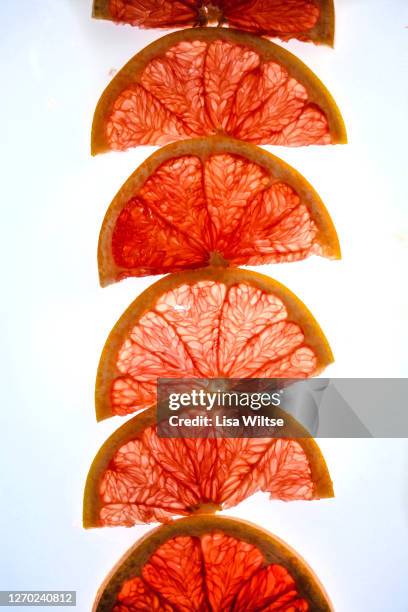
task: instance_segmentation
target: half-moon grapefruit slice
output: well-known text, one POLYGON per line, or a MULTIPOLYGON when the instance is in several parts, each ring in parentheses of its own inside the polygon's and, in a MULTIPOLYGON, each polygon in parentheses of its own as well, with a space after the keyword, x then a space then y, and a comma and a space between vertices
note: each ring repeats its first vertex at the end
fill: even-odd
POLYGON ((93 612, 131 612, 135 611, 192 612, 250 612, 254 611, 297 612, 332 612, 333 608, 328 596, 313 571, 295 551, 275 536, 245 521, 209 516, 201 516, 182 519, 154 530, 137 542, 125 555, 111 572, 98 592, 94 606, 93 612))
POLYGON ((122 151, 140 145, 160 145, 195 137, 222 134, 253 143, 293 146, 342 143, 346 141, 345 127, 339 111, 329 92, 314 74, 295 56, 269 41, 241 31, 222 28, 198 28, 173 33, 154 42, 131 59, 113 79, 102 95, 95 111, 92 130, 92 155, 112 150, 122 151))
POLYGON ((99 365, 96 383, 96 410, 98 421, 114 415, 124 415, 139 411, 156 403, 157 378, 305 378, 319 374, 333 359, 329 345, 319 325, 303 303, 284 286, 266 276, 250 271, 210 267, 167 276, 151 286, 134 301, 115 325, 106 342, 99 365))
POLYGON ((190 26, 221 25, 230 26, 258 34, 287 40, 292 38, 324 44, 333 45, 334 33, 334 11, 333 0, 172 0, 94 0, 93 9, 94 17, 144 28, 182 28, 190 26))
POLYGON ((104 286, 130 276, 162 274, 214 264, 237 266, 296 261, 314 254, 339 259, 340 249, 335 229, 327 211, 318 195, 302 176, 278 158, 253 145, 223 137, 218 136, 171 144, 155 153, 136 170, 121 188, 107 211, 100 233, 98 255, 100 282, 104 286))
POLYGON ((284 501, 311 500, 333 497, 333 487, 325 461, 317 444, 297 421, 279 409, 273 414, 285 416, 285 437, 275 438, 189 438, 180 436, 175 438, 162 437, 157 429, 156 408, 152 407, 134 417, 117 430, 103 445, 96 456, 89 472, 85 489, 83 521, 85 527, 125 526, 129 527, 139 523, 167 522, 175 516, 182 516, 231 508, 258 491, 269 493, 271 499, 284 501))

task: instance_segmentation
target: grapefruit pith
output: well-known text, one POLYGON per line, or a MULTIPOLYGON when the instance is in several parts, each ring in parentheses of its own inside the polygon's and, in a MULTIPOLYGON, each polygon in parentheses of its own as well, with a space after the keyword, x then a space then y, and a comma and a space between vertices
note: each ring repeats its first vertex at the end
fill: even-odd
POLYGON ((94 17, 145 28, 181 28, 189 26, 220 25, 230 26, 255 33, 287 40, 292 38, 332 45, 334 36, 334 11, 333 0, 180 0, 176 1, 172 0, 94 0, 93 9, 94 17))
POLYGON ((225 518, 202 516, 179 520, 155 530, 137 542, 118 563, 99 590, 94 606, 94 612, 162 611, 167 612, 238 612, 261 611, 290 612, 331 612, 333 608, 326 593, 313 571, 297 553, 275 536, 247 522, 225 518))
POLYGON ((284 286, 266 276, 253 272, 229 268, 209 267, 204 269, 178 273, 166 277, 151 286, 134 301, 115 325, 106 342, 99 365, 96 384, 96 411, 98 420, 115 415, 124 415, 138 411, 156 403, 156 384, 158 378, 265 378, 286 377, 303 378, 316 375, 334 360, 329 345, 320 327, 304 304, 284 286))
POLYGON ((278 158, 250 144, 218 136, 172 144, 156 152, 135 171, 116 195, 106 214, 100 233, 98 255, 100 282, 104 286, 130 276, 162 274, 214 264, 237 266, 296 261, 314 254, 339 259, 340 249, 335 229, 328 213, 318 195, 302 176, 278 158))
POLYGON ((112 150, 122 151, 139 145, 160 145, 195 137, 222 134, 253 143, 295 146, 318 144, 332 144, 346 142, 345 127, 339 111, 329 92, 314 74, 302 62, 289 52, 267 40, 240 31, 221 28, 198 28, 174 33, 157 40, 131 59, 114 78, 102 94, 95 111, 92 132, 92 155, 112 150))
POLYGON ((193 513, 215 511, 233 507, 258 491, 268 492, 271 499, 286 501, 322 499, 333 496, 333 487, 327 467, 317 444, 297 422, 285 414, 287 426, 285 438, 166 438, 158 436, 155 407, 134 417, 115 432, 100 449, 89 472, 84 497, 84 527, 124 526, 129 527, 137 523, 167 522, 175 516, 185 516, 193 513))

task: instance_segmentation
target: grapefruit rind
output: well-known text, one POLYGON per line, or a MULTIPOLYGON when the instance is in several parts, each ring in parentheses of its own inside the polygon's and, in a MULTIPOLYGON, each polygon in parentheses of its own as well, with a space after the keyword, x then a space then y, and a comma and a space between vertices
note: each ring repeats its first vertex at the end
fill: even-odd
MULTIPOLYGON (((282 40, 298 39, 304 41, 310 41, 316 44, 324 44, 333 47, 334 42, 335 22, 335 10, 333 0, 313 0, 319 8, 320 15, 318 20, 312 28, 302 31, 297 31, 279 32, 275 30, 259 29, 250 30, 255 34, 279 38, 282 40)), ((109 7, 110 0, 94 0, 93 5, 92 16, 97 19, 102 19, 116 22, 117 23, 127 23, 125 22, 117 22, 112 16, 109 7)), ((186 25, 198 26, 206 25, 198 15, 196 22, 187 23, 186 25)), ((173 26, 176 28, 184 27, 180 24, 173 26)), ((169 28, 167 22, 162 28, 169 28)), ((229 25, 227 22, 222 25, 229 25)))
MULTIPOLYGON (((111 386, 115 377, 117 356, 124 341, 129 336, 129 331, 144 314, 153 308, 161 295, 182 285, 192 285, 205 280, 223 283, 227 288, 240 283, 245 283, 268 294, 272 294, 281 300, 285 306, 288 314, 288 321, 292 321, 300 326, 304 335, 304 341, 313 351, 317 359, 316 375, 323 371, 334 359, 330 346, 320 326, 302 301, 283 285, 267 276, 247 270, 209 266, 203 269, 187 271, 166 276, 149 287, 130 305, 117 322, 109 335, 102 352, 97 373, 95 392, 96 415, 98 422, 113 416, 111 404, 111 386)), ((180 378, 185 374, 180 371, 180 378)))
POLYGON ((119 266, 114 260, 112 251, 113 235, 119 216, 127 202, 136 195, 149 178, 153 176, 162 164, 174 158, 191 155, 204 161, 210 156, 216 154, 229 154, 236 155, 256 164, 277 180, 289 185, 299 196, 301 204, 306 206, 312 219, 318 230, 314 243, 319 245, 322 256, 332 259, 341 259, 341 253, 338 237, 332 220, 319 195, 300 173, 277 157, 251 144, 221 136, 214 136, 178 142, 163 147, 148 158, 127 180, 116 195, 106 213, 99 236, 98 253, 98 261, 100 284, 104 287, 119 280, 124 277, 141 275, 138 271, 119 266))
POLYGON ((115 102, 119 96, 129 85, 140 84, 142 75, 147 65, 156 58, 164 55, 171 48, 181 42, 197 41, 210 42, 221 40, 233 44, 245 46, 258 54, 262 61, 272 61, 285 67, 291 77, 301 84, 307 90, 309 104, 317 105, 324 113, 328 123, 332 144, 342 144, 347 142, 346 128, 343 119, 334 99, 326 87, 310 69, 294 55, 276 44, 248 33, 237 30, 230 30, 223 28, 193 28, 195 29, 182 30, 165 36, 149 45, 133 57, 116 75, 101 95, 94 114, 91 139, 91 154, 95 155, 112 150, 107 138, 105 127, 107 119, 115 102))
MULTIPOLYGON (((145 430, 157 424, 156 407, 152 407, 132 418, 114 432, 102 446, 94 458, 87 478, 84 495, 83 516, 83 527, 89 528, 101 527, 100 512, 102 506, 99 491, 99 487, 103 476, 111 463, 113 457, 118 450, 129 442, 141 438, 145 430)), ((307 430, 294 418, 282 410, 274 409, 273 417, 277 418, 282 417, 285 421, 285 439, 294 440, 300 444, 308 460, 311 480, 313 484, 313 499, 325 499, 334 497, 333 484, 324 458, 318 445, 307 430)), ((206 500, 198 507, 191 510, 191 514, 216 512, 222 510, 222 506, 217 501, 211 500, 206 500)))
POLYGON ((173 538, 184 536, 196 538, 217 532, 244 542, 257 548, 263 556, 265 567, 274 564, 284 567, 293 579, 300 596, 308 601, 310 611, 317 612, 333 612, 333 607, 328 596, 318 578, 310 567, 298 553, 279 538, 247 521, 208 515, 201 515, 177 520, 169 524, 158 527, 137 541, 135 545, 128 550, 108 575, 98 591, 92 612, 112 612, 121 588, 124 582, 134 577, 141 576, 143 568, 152 556, 160 547, 173 538))

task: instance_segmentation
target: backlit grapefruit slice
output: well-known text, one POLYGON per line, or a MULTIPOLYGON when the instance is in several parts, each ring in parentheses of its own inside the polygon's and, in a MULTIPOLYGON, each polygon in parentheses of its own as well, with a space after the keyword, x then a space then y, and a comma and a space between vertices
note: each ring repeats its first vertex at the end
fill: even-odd
POLYGON ((96 411, 98 420, 115 415, 125 415, 143 409, 156 403, 156 384, 158 378, 264 378, 287 377, 302 378, 318 375, 333 359, 329 345, 318 324, 302 302, 284 286, 266 276, 244 270, 210 267, 203 269, 179 273, 165 277, 150 287, 134 301, 115 325, 105 345, 99 365, 96 384, 96 411))
POLYGON ((334 36, 334 11, 333 0, 160 0, 94 0, 93 9, 94 17, 145 28, 182 28, 187 26, 228 25, 255 33, 286 40, 294 38, 332 45, 334 36))
POLYGON ((89 472, 84 497, 84 527, 124 526, 129 527, 137 523, 167 522, 174 517, 231 508, 258 491, 268 492, 271 499, 286 501, 322 499, 333 496, 333 487, 326 464, 318 446, 305 429, 287 414, 279 410, 274 412, 275 416, 285 415, 285 438, 164 438, 157 434, 156 409, 153 407, 134 417, 119 429, 107 440, 98 453, 89 472))
POLYGON ((325 591, 313 571, 295 551, 275 536, 247 522, 210 516, 199 516, 179 520, 169 525, 159 527, 137 542, 125 555, 107 578, 99 591, 93 608, 94 612, 134 612, 138 611, 187 612, 331 612, 333 608, 325 591))
POLYGON ((134 56, 114 78, 102 94, 95 112, 92 131, 92 155, 112 150, 123 150, 140 145, 160 145, 193 137, 223 134, 254 143, 292 146, 341 143, 347 141, 344 124, 333 98, 316 76, 294 55, 267 40, 240 31, 221 28, 199 28, 177 32, 159 39, 134 56))
POLYGON ((114 199, 106 215, 100 234, 98 256, 100 283, 104 286, 130 276, 161 274, 206 266, 210 263, 233 266, 296 261, 314 254, 339 259, 340 251, 337 236, 332 222, 319 196, 301 175, 279 159, 252 145, 223 137, 213 137, 172 144, 156 152, 128 179, 114 199))

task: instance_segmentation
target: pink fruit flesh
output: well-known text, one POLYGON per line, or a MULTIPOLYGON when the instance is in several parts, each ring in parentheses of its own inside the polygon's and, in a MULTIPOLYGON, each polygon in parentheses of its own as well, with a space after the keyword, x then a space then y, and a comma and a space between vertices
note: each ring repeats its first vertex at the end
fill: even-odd
POLYGON ((330 144, 331 138, 327 119, 322 109, 310 101, 306 90, 302 84, 288 74, 284 66, 272 61, 263 61, 257 52, 247 47, 222 40, 208 42, 197 40, 180 42, 160 56, 148 63, 139 82, 129 86, 122 91, 114 103, 106 124, 106 135, 110 148, 114 150, 123 150, 143 144, 160 145, 188 138, 222 133, 248 142, 292 146, 319 144, 330 144))

